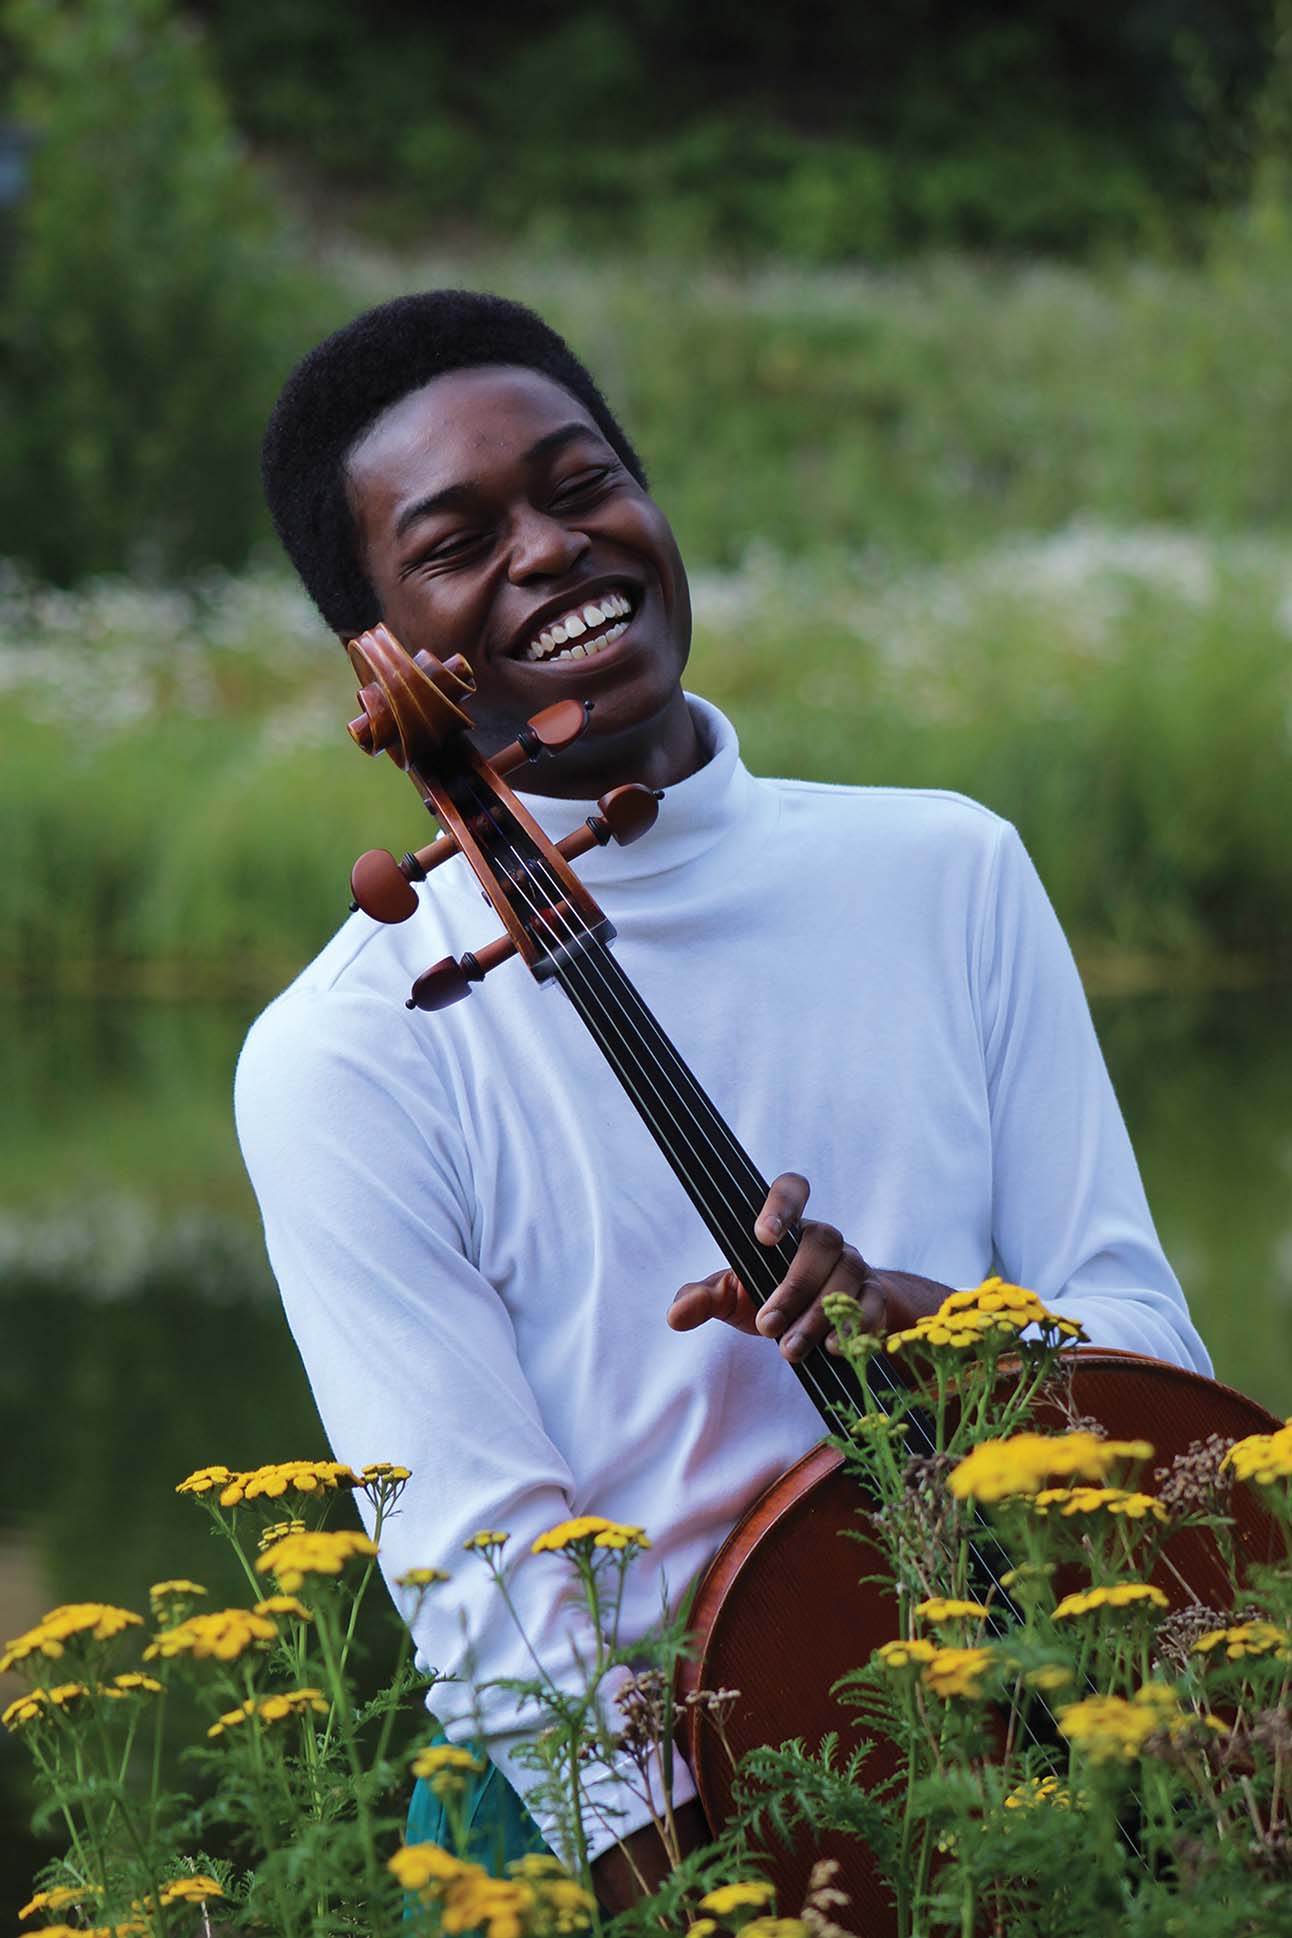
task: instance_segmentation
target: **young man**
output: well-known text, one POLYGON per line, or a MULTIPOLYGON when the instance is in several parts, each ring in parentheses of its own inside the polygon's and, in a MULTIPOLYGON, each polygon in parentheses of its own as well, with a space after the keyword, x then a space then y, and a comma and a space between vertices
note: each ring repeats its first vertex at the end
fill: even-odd
MULTIPOLYGON (((403 1461, 415 1476, 382 1544, 388 1577, 425 1563, 452 1568, 455 1585, 415 1625, 421 1659, 446 1674, 525 1676, 525 1647, 462 1543, 479 1527, 507 1528, 520 1556, 543 1528, 594 1511, 647 1527, 654 1546, 631 1575, 623 1633, 642 1633, 658 1615, 660 1576, 681 1592, 761 1488, 823 1436, 821 1422, 786 1365, 824 1336, 823 1295, 850 1292, 873 1327, 904 1323, 994 1270, 1032 1287, 1098 1341, 1209 1369, 1154 1231, 1069 952, 1016 835, 993 814, 955 795, 755 780, 741 764, 731 725, 681 688, 691 632, 687 579, 676 543, 631 446, 585 369, 539 318, 497 298, 438 291, 370 311, 308 356, 286 385, 265 440, 265 480, 278 532, 329 626, 346 640, 381 618, 409 652, 465 653, 476 677, 474 741, 487 755, 513 739, 527 717, 562 696, 594 700, 591 730, 564 755, 522 772, 527 807, 554 837, 576 828, 593 798, 625 780, 665 789, 658 826, 634 847, 595 852, 579 868, 618 930, 617 956, 773 1187, 755 1232, 768 1245, 814 1201, 793 1268, 757 1321, 706 1232, 569 1006, 512 962, 469 1000, 430 1018, 404 1009, 409 984, 432 960, 482 945, 498 927, 463 863, 437 870, 410 922, 386 929, 357 914, 252 1030, 238 1071, 238 1124, 284 1302, 337 1457, 403 1461)), ((536 1558, 517 1568, 513 1593, 538 1656, 558 1682, 578 1675, 559 1566, 536 1558)), ((491 1755, 518 1786, 526 1718, 496 1690, 483 1711, 491 1755)), ((627 1890, 609 1824, 594 1840, 599 1888, 614 1902, 627 1890)), ((621 1792, 605 1800, 640 1851, 647 1810, 621 1792)))

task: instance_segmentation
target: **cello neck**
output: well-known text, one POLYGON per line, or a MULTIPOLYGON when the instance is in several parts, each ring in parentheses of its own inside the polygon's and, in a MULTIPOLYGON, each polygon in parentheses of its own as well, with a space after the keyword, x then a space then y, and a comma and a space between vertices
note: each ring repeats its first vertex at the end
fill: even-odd
MULTIPOLYGON (((756 1308, 762 1306, 779 1285, 799 1245, 797 1229, 770 1247, 754 1237, 753 1226, 767 1196, 768 1185, 603 941, 586 936, 565 953, 554 974, 756 1308)), ((846 1363, 817 1346, 792 1368, 831 1432, 838 1429, 840 1408, 848 1418, 865 1407, 856 1377, 846 1363)), ((896 1383, 881 1355, 877 1357, 872 1387, 892 1388, 896 1383)))

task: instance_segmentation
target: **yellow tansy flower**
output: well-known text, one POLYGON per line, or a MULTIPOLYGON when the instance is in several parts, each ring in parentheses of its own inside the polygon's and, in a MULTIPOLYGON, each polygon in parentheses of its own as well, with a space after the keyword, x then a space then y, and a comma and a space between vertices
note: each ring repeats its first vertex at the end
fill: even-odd
POLYGON ((176 1488, 177 1493, 199 1496, 222 1488, 234 1478, 232 1471, 227 1466, 217 1465, 199 1469, 187 1476, 176 1488))
POLYGON ((560 1523, 538 1536, 532 1544, 532 1553, 560 1552, 586 1543, 589 1548, 608 1549, 624 1549, 630 1546, 647 1548, 651 1545, 642 1528, 618 1523, 598 1515, 584 1515, 560 1523))
POLYGON ((79 1885, 57 1886, 48 1890, 38 1891, 18 1912, 19 1920, 25 1920, 38 1910, 54 1911, 81 1903, 91 1898, 102 1896, 102 1886, 88 1882, 79 1885))
POLYGON ((308 1575, 339 1575, 345 1564, 356 1557, 376 1557, 378 1547, 369 1537, 356 1531, 344 1530, 333 1532, 317 1532, 288 1536, 263 1553, 254 1564, 257 1572, 272 1572, 283 1590, 290 1593, 299 1589, 308 1575))
POLYGON ((1123 1582, 1072 1593, 1062 1599, 1053 1612, 1053 1621, 1065 1620, 1105 1608, 1114 1609, 1147 1605, 1161 1609, 1169 1607, 1169 1600, 1165 1593, 1153 1584, 1140 1582, 1123 1582))
POLYGON ((746 1880, 718 1887, 699 1900, 700 1910, 711 1912, 718 1918, 726 1917, 729 1913, 748 1907, 757 1909, 774 1901, 774 1887, 766 1880, 746 1880))
POLYGON ((406 1482, 411 1476, 411 1470, 388 1462, 379 1462, 366 1464, 361 1471, 361 1478, 365 1484, 379 1481, 398 1482, 406 1482))
POLYGON ((1080 1486, 1072 1488, 1059 1487, 1043 1489, 1032 1498, 1032 1510, 1043 1517, 1053 1509, 1063 1518, 1100 1512, 1135 1520, 1141 1520, 1151 1516, 1164 1524, 1169 1517, 1161 1501, 1152 1495, 1115 1488, 1104 1488, 1093 1486, 1080 1486))
POLYGON ((1193 1646, 1193 1653, 1210 1654, 1222 1645, 1229 1660, 1238 1660, 1248 1656, 1258 1657, 1273 1652, 1277 1660, 1292 1660, 1292 1649, 1288 1631, 1267 1621, 1253 1620, 1207 1632, 1193 1646))
POLYGON ((277 1499, 289 1491, 308 1493, 333 1491, 339 1488, 357 1488, 362 1484, 359 1476, 348 1464, 329 1461, 303 1460, 269 1464, 251 1471, 230 1476, 220 1494, 220 1505, 231 1506, 260 1499, 277 1499))
POLYGON ((986 1441, 971 1450, 950 1473, 948 1484, 956 1498, 992 1502, 1038 1493, 1050 1478, 1069 1477, 1101 1481, 1120 1460, 1142 1460, 1151 1457, 1152 1445, 1144 1440, 1113 1441, 1080 1430, 1052 1437, 1026 1431, 1003 1440, 986 1441))
POLYGON ((205 1586, 190 1580, 181 1578, 152 1584, 148 1590, 150 1601, 161 1601, 171 1597, 197 1597, 206 1596, 208 1592, 205 1586))
POLYGON ((994 1659, 991 1650, 978 1647, 938 1649, 921 1671, 921 1682, 930 1691, 946 1700, 957 1698, 976 1699, 982 1694, 982 1680, 993 1667, 994 1659))
POLYGON ((314 1619, 312 1613, 296 1596, 288 1594, 277 1594, 254 1604, 254 1612, 263 1615, 289 1615, 309 1622, 314 1619))
MULTIPOLYGON (((112 1679, 112 1689, 123 1694, 136 1693, 134 1692, 156 1694, 163 1693, 163 1684, 153 1677, 141 1672, 126 1672, 115 1675, 112 1679)), ((100 1693, 110 1693, 107 1689, 100 1693)))
POLYGON ((486 1938, 523 1938, 526 1915, 534 1909, 535 1893, 531 1885, 521 1880, 499 1880, 473 1870, 450 1882, 445 1891, 440 1916, 442 1931, 453 1935, 482 1928, 486 1938))
POLYGON ((64 1604, 48 1612, 33 1629, 7 1642, 0 1658, 0 1674, 37 1652, 49 1659, 57 1659, 64 1654, 67 1642, 75 1638, 82 1642, 109 1640, 130 1625, 142 1625, 143 1618, 131 1611, 100 1603, 64 1604))
POLYGON ((214 1898, 223 1898, 225 1894, 218 1881, 203 1873, 195 1873, 163 1885, 160 1895, 160 1903, 164 1907, 174 1903, 195 1903, 214 1898))
POLYGON ((989 1616, 990 1610, 979 1602, 936 1596, 917 1604, 913 1612, 917 1617, 930 1622, 939 1622, 957 1619, 981 1619, 989 1616))
POLYGON ((804 1920, 790 1917, 763 1916, 749 1922, 741 1928, 741 1938, 808 1938, 809 1927, 804 1920))
POLYGON ((1050 1311, 1033 1292, 992 1277, 976 1289, 951 1293, 933 1314, 927 1315, 908 1328, 890 1333, 885 1341, 888 1352, 897 1352, 909 1345, 966 1350, 984 1343, 998 1347, 1034 1324, 1050 1342, 1085 1337, 1081 1326, 1050 1311))
POLYGON ((1067 1665, 1059 1663, 1044 1663, 1023 1672, 1021 1680, 1026 1688, 1042 1693, 1054 1693, 1070 1684, 1073 1679, 1073 1672, 1067 1665))
POLYGON ((264 1528, 258 1539, 258 1552, 262 1552, 267 1548, 290 1535, 308 1533, 307 1523, 300 1519, 291 1519, 272 1523, 264 1528))
POLYGON ((234 1660, 250 1648, 263 1647, 275 1639, 278 1633, 276 1625, 270 1617, 242 1608, 231 1609, 194 1616, 157 1635, 144 1653, 145 1659, 189 1654, 195 1659, 234 1660))
POLYGON ((710 1938, 710 1934, 718 1930, 718 1923, 716 1919, 709 1917, 703 1917, 696 1920, 686 1928, 685 1938, 710 1938))
POLYGON ((1231 1468, 1239 1481, 1249 1481, 1259 1485, 1269 1485, 1292 1476, 1292 1418, 1273 1433, 1248 1436, 1234 1443, 1223 1458, 1222 1466, 1231 1468))
POLYGON ((932 1661, 937 1653, 936 1645, 927 1639, 916 1638, 910 1640, 896 1639, 879 1646, 876 1652, 886 1667, 893 1670, 925 1665, 932 1661))
POLYGON ((405 1890, 423 1892, 439 1892, 450 1882, 479 1869, 432 1842, 402 1846, 388 1861, 388 1868, 405 1890))
POLYGON ((1009 1809, 1029 1808, 1046 1803, 1058 1808, 1069 1808, 1071 1802, 1070 1793, 1061 1783, 1058 1777, 1052 1774, 1043 1778, 1033 1777, 1007 1794, 1004 1800, 1004 1808, 1009 1809))
POLYGON ((236 1708, 220 1716, 216 1723, 208 1728, 207 1735, 214 1738, 254 1717, 268 1726, 293 1716, 311 1712, 326 1716, 330 1707, 321 1690, 309 1687, 290 1691, 279 1692, 259 1698, 250 1698, 236 1708))
POLYGON ((414 1776, 429 1780, 447 1771, 457 1773, 463 1776, 480 1773, 485 1767, 482 1760, 464 1748, 450 1744, 428 1746, 417 1754, 411 1766, 414 1776))
POLYGON ((462 1543, 465 1551, 487 1551, 493 1548, 502 1546, 511 1538, 507 1532, 494 1529, 480 1529, 462 1543))
POLYGON ((402 1588, 423 1587, 449 1581, 452 1577, 445 1571, 434 1566, 413 1567, 395 1579, 395 1585, 402 1588))
POLYGON ((1189 1719, 1182 1715, 1175 1691, 1163 1684, 1145 1684, 1129 1700, 1112 1696, 1093 1696, 1059 1710, 1057 1719, 1060 1733, 1086 1751, 1096 1763, 1130 1759, 1138 1755, 1147 1739, 1161 1729, 1177 1729, 1189 1719))

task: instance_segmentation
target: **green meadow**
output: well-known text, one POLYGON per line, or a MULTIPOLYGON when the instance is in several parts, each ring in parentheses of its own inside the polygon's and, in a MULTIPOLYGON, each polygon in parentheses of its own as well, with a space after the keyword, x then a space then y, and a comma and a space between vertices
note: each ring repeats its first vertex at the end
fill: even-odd
MULTIPOLYGON (((1292 287, 1292 244, 1254 223, 1223 236, 1203 264, 1004 269, 948 260, 881 272, 776 268, 691 276, 650 259, 595 266, 502 250, 408 264, 348 248, 325 262, 339 316, 404 288, 463 281, 534 302, 585 352, 639 446, 692 569, 697 622, 691 684, 730 711, 754 768, 834 780, 959 788, 1016 820, 1084 957, 1110 975, 1169 961, 1172 975, 1244 974, 1287 960, 1292 878, 1288 823, 1292 722, 1292 363, 1284 344, 1292 287)), ((10 721, 0 798, 10 843, 0 905, 9 977, 171 990, 268 986, 314 951, 338 920, 352 850, 419 837, 416 802, 391 770, 371 771, 343 737, 352 686, 340 651, 268 552, 260 566, 172 585, 105 579, 61 592, 12 574, 0 582, 0 662, 10 721)))

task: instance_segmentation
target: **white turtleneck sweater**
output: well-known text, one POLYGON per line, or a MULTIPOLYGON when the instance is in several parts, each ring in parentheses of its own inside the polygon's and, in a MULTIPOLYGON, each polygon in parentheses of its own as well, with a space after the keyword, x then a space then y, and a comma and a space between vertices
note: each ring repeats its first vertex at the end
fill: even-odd
MULTIPOLYGON (((448 1012, 407 1012, 408 985, 430 962, 486 943, 500 927, 464 862, 453 859, 422 887, 418 914, 395 928, 356 915, 252 1028, 237 1071, 237 1125, 285 1306, 336 1458, 405 1463, 414 1476, 381 1541, 387 1579, 425 1563, 451 1570, 453 1583, 427 1597, 414 1628, 420 1665, 480 1682, 533 1673, 526 1651, 466 1538, 483 1526, 510 1530, 514 1597, 538 1656, 558 1682, 577 1683, 578 1623, 562 1600, 563 1562, 528 1554, 538 1532, 583 1511, 645 1526, 654 1545, 630 1572, 622 1633, 632 1639, 658 1619, 661 1576, 679 1594, 760 1490, 823 1436, 822 1422, 774 1345, 717 1323, 677 1335, 663 1317, 676 1289, 723 1263, 705 1229, 563 994, 512 960, 448 1012)), ((617 929, 616 957, 765 1177, 799 1170, 813 1185, 808 1215, 836 1224, 873 1264, 968 1287, 996 1270, 1082 1322, 1093 1341, 1211 1370, 1156 1235, 1070 953, 1016 832, 987 810, 954 794, 754 779, 723 716, 691 701, 712 752, 704 768, 666 793, 656 827, 634 846, 594 851, 578 869, 617 929)), ((511 1757, 535 1715, 496 1690, 482 1704, 490 1750, 522 1793, 534 1780, 511 1757)), ((588 804, 522 797, 551 836, 579 826, 588 804)), ((431 1707, 469 1730, 466 1688, 432 1691, 431 1707)), ((646 1821, 646 1808, 620 1792, 620 1833, 646 1821)))

